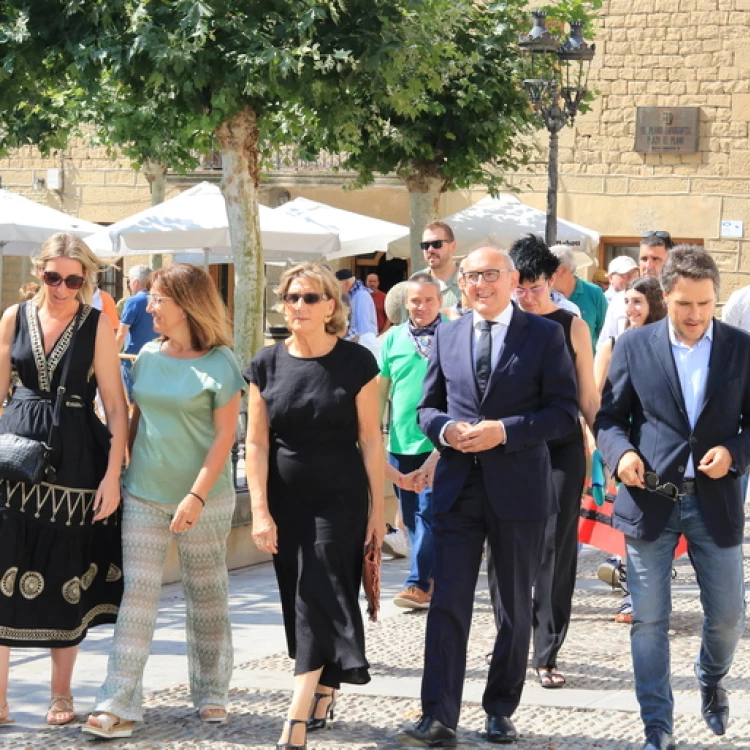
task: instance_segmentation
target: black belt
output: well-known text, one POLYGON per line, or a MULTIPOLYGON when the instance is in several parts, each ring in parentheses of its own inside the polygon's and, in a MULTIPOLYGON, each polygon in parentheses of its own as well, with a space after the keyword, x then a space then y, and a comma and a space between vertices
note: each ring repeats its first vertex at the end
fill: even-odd
POLYGON ((696 484, 695 479, 684 479, 682 483, 680 491, 680 495, 695 494, 696 490, 696 484))

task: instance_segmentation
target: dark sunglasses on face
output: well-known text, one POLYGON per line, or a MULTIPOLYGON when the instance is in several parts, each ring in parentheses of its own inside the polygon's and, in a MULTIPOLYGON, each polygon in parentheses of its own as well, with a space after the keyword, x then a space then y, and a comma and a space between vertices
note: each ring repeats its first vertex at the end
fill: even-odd
POLYGON ((662 483, 658 475, 654 472, 645 472, 644 477, 644 483, 648 491, 664 495, 675 501, 680 497, 685 495, 679 492, 679 488, 675 484, 670 482, 662 483))
POLYGON ((449 245, 450 241, 445 239, 437 239, 439 240, 424 241, 420 243, 420 247, 422 251, 426 251, 432 247, 436 249, 441 249, 444 243, 449 245))
POLYGON ((283 294, 281 298, 284 303, 290 305, 296 305, 301 300, 307 305, 313 305, 329 298, 327 296, 316 293, 307 293, 301 294, 293 293, 283 294))
POLYGON ((64 283, 67 288, 71 290, 80 290, 85 282, 85 277, 80 275, 70 275, 64 278, 59 273, 52 271, 44 271, 42 274, 42 279, 47 286, 57 287, 64 283))

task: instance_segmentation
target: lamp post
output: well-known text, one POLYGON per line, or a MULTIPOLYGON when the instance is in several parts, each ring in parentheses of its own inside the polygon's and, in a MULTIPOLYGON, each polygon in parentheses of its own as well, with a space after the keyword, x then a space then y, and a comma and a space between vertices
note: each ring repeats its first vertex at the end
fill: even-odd
POLYGON ((519 40, 519 45, 527 57, 529 77, 524 80, 523 84, 535 112, 540 114, 549 133, 548 182, 545 236, 545 242, 549 247, 557 242, 558 143, 560 131, 567 125, 571 126, 587 93, 586 87, 590 65, 595 53, 595 45, 586 43, 582 36, 583 22, 570 21, 570 37, 562 45, 546 28, 546 14, 541 11, 533 11, 534 25, 530 33, 519 40))

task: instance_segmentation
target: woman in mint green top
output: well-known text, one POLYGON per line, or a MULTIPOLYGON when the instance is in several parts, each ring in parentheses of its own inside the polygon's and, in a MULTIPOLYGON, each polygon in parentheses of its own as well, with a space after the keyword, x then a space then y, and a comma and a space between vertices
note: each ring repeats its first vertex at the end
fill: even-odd
POLYGON ((211 278, 197 266, 178 264, 152 274, 148 308, 154 319, 154 329, 162 338, 143 347, 133 368, 134 407, 130 431, 130 463, 123 481, 123 560, 125 588, 104 683, 97 698, 96 708, 82 731, 102 738, 130 737, 135 721, 142 721, 142 676, 149 653, 157 614, 165 556, 171 540, 176 537, 185 592, 187 644, 192 701, 202 721, 215 724, 227 720, 226 706, 233 656, 228 605, 228 579, 225 558, 235 500, 229 455, 235 439, 241 394, 245 384, 230 347, 231 340, 225 307, 211 278))

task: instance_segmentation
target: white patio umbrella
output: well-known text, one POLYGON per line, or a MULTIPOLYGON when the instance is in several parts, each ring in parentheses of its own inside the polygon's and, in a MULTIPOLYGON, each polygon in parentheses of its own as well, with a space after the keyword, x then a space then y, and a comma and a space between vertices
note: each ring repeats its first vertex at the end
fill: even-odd
MULTIPOLYGON (((454 231, 458 253, 464 255, 484 245, 490 245, 508 250, 514 241, 530 232, 544 238, 546 217, 544 212, 522 203, 515 195, 504 194, 496 198, 485 197, 472 206, 443 219, 454 231)), ((557 243, 571 245, 573 251, 580 250, 590 257, 599 243, 599 234, 595 231, 562 219, 558 218, 557 243)), ((395 257, 409 257, 409 236, 405 235, 389 244, 389 250, 395 257)))
POLYGON ((325 227, 339 235, 340 249, 326 253, 326 258, 332 259, 387 251, 388 243, 407 232, 409 227, 337 208, 302 197, 299 197, 273 210, 275 213, 294 219, 299 219, 325 227))
MULTIPOLYGON (((50 237, 58 232, 68 232, 83 237, 88 236, 100 229, 99 225, 83 220, 0 188, 0 279, 3 274, 3 257, 9 256, 31 257, 38 253, 43 243, 50 237)), ((3 309, 2 298, 2 289, 0 285, 0 310, 3 309)))
MULTIPOLYGON (((225 201, 218 186, 204 181, 173 198, 106 227, 89 240, 93 250, 102 255, 138 255, 154 253, 195 254, 203 256, 204 262, 209 262, 211 255, 228 258, 222 262, 231 262, 232 249, 225 201)), ((339 248, 337 234, 325 228, 279 216, 271 209, 260 205, 261 238, 265 259, 285 259, 303 255, 320 257, 339 248)))

